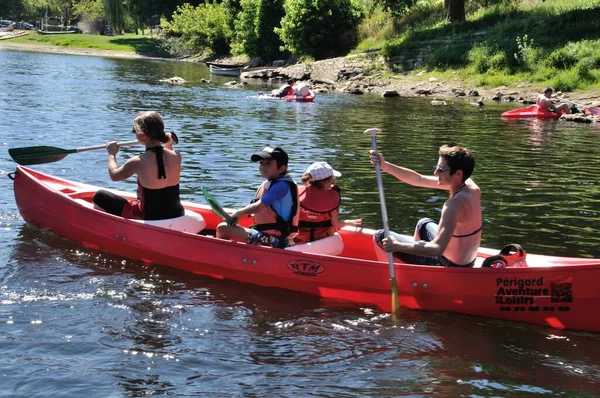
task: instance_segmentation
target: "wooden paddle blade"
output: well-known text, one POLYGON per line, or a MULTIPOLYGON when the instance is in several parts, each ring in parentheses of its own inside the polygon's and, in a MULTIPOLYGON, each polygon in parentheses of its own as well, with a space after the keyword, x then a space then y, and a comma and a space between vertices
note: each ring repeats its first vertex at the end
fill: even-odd
POLYGON ((234 223, 234 219, 225 211, 216 199, 210 195, 202 186, 201 189, 202 193, 208 203, 215 214, 223 220, 229 225, 231 225, 234 223))
POLYGON ((74 153, 76 150, 65 150, 60 148, 49 146, 36 146, 32 147, 14 148, 9 149, 9 154, 14 161, 21 165, 30 165, 48 163, 59 161, 65 157, 70 153, 74 153))

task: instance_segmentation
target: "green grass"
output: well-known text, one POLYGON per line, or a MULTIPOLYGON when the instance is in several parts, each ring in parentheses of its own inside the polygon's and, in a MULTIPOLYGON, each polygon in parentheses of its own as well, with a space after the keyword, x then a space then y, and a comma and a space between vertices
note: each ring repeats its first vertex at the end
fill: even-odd
POLYGON ((558 90, 569 91, 600 86, 600 0, 489 0, 490 8, 468 9, 467 22, 446 24, 442 1, 419 0, 420 8, 394 22, 394 33, 390 34, 389 23, 382 23, 381 12, 374 12, 364 20, 362 41, 357 48, 361 50, 380 48, 391 71, 410 70, 415 59, 421 60, 418 67, 430 72, 456 71, 461 78, 488 87, 525 82, 537 85, 551 85, 558 90))
POLYGON ((10 43, 21 43, 35 45, 45 45, 75 48, 126 52, 149 56, 156 56, 169 57, 168 53, 160 47, 161 41, 154 36, 129 34, 114 36, 110 36, 86 34, 50 35, 42 35, 36 32, 31 32, 27 35, 11 39, 10 43))

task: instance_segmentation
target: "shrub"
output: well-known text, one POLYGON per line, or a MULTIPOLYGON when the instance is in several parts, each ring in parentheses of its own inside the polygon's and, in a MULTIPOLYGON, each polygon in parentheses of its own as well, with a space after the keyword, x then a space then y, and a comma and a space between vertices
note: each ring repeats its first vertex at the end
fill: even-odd
POLYGON ((480 44, 475 46, 468 52, 467 58, 469 62, 472 69, 477 73, 483 73, 487 72, 490 67, 490 62, 491 56, 495 51, 489 46, 485 44, 480 44))
POLYGON ((579 85, 579 79, 576 72, 573 70, 566 71, 561 71, 557 72, 552 80, 552 85, 556 91, 572 91, 576 90, 579 85))
POLYGON ((585 82, 590 83, 594 83, 598 80, 595 74, 593 74, 592 69, 594 69, 594 61, 590 58, 583 58, 577 65, 575 69, 576 75, 579 80, 585 82))
POLYGON ((203 52, 207 51, 216 54, 225 54, 229 53, 229 45, 232 34, 228 24, 228 19, 225 7, 220 4, 204 4, 194 7, 187 3, 178 7, 172 18, 171 22, 164 20, 161 21, 161 27, 167 36, 179 37, 185 48, 193 52, 203 52))
POLYGON ((281 21, 281 28, 274 29, 284 44, 283 49, 288 50, 298 57, 305 56, 311 56, 318 60, 347 54, 357 44, 357 36, 358 26, 363 14, 356 0, 286 0, 284 3, 285 15, 281 21))

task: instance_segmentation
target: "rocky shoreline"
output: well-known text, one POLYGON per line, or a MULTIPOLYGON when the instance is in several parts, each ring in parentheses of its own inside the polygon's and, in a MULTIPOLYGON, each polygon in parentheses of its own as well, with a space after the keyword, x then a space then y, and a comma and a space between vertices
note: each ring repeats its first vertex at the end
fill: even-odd
MULTIPOLYGON (((258 79, 274 81, 282 81, 290 78, 310 84, 311 88, 318 93, 334 91, 357 95, 372 93, 387 97, 408 97, 423 96, 430 97, 433 102, 437 101, 443 103, 445 99, 462 99, 476 106, 484 106, 486 102, 497 101, 516 102, 522 104, 535 103, 535 98, 542 87, 535 87, 529 83, 520 84, 514 87, 505 86, 493 88, 473 87, 458 78, 449 81, 431 74, 411 72, 395 75, 381 73, 384 63, 380 56, 365 54, 359 54, 313 62, 309 64, 284 65, 281 61, 277 67, 253 67, 242 73, 241 78, 242 82, 247 79, 258 79)), ((155 59, 134 53, 89 49, 65 48, 61 47, 2 42, 0 48, 14 50, 129 58, 155 59)), ((593 89, 571 93, 558 93, 564 100, 573 102, 580 106, 600 106, 600 89, 593 89)), ((569 120, 584 122, 600 121, 600 116, 584 117, 580 115, 565 118, 569 120)), ((199 59, 181 59, 180 61, 203 62, 199 59)))
MULTIPOLYGON (((475 105, 482 105, 478 102, 494 100, 527 104, 535 103, 535 99, 542 87, 534 87, 530 84, 522 84, 516 87, 509 87, 505 86, 493 88, 473 87, 457 78, 452 81, 445 81, 429 74, 410 72, 400 75, 385 76, 371 66, 383 64, 383 60, 362 56, 349 56, 320 61, 316 61, 310 64, 298 64, 287 66, 256 69, 242 74, 242 78, 256 78, 268 80, 293 78, 299 81, 308 82, 316 92, 338 91, 353 94, 376 93, 385 97, 404 96, 428 96, 436 99, 463 98, 470 101, 475 105)), ((600 106, 600 90, 590 90, 585 92, 569 93, 557 93, 563 98, 585 106, 600 106)))

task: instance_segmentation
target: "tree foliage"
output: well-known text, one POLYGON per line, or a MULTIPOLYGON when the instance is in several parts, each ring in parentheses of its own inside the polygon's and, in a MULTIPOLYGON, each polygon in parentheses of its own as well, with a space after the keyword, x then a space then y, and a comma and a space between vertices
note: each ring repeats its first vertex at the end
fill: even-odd
POLYGON ((323 59, 347 54, 356 45, 358 34, 358 26, 363 14, 359 4, 354 0, 286 0, 284 4, 285 14, 281 21, 281 28, 275 29, 284 44, 284 49, 288 50, 298 56, 308 56, 317 59, 323 59))
POLYGON ((210 4, 200 4, 196 8, 187 3, 182 6, 178 7, 172 18, 171 22, 165 20, 161 21, 161 26, 167 35, 179 38, 184 44, 187 49, 197 53, 208 51, 215 54, 225 54, 229 52, 229 46, 232 36, 232 32, 229 26, 228 21, 227 11, 223 5, 214 3, 210 4))
POLYGON ((395 16, 404 15, 416 2, 416 0, 381 0, 381 3, 386 10, 395 16))
POLYGON ((279 37, 275 32, 275 28, 280 26, 280 22, 284 15, 283 0, 240 0, 241 10, 238 14, 234 24, 235 28, 235 36, 232 46, 232 51, 239 54, 244 53, 252 57, 260 56, 262 58, 269 61, 275 59, 280 53, 280 48, 283 44, 279 37))

